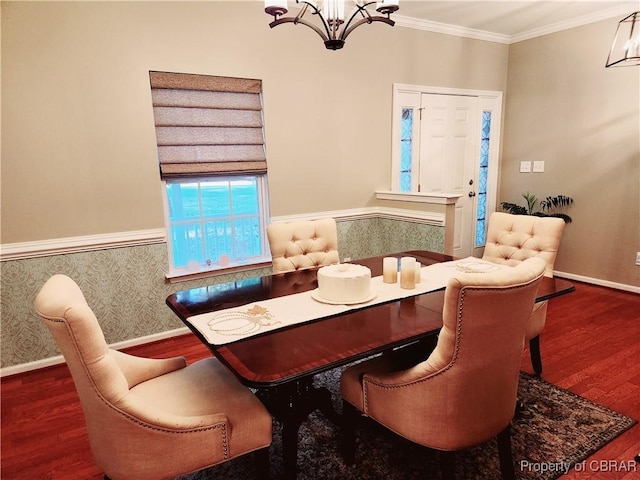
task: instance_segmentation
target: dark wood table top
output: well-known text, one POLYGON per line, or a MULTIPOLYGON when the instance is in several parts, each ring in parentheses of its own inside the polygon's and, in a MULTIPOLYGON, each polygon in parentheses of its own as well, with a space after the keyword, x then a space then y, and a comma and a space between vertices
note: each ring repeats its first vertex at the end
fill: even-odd
MULTIPOLYGON (((199 331, 186 320, 190 316, 226 309, 268 299, 317 289, 316 269, 309 269, 182 291, 168 296, 166 303, 203 343, 247 385, 257 388, 269 387, 316 374, 393 348, 409 344, 438 332, 442 325, 442 312, 444 289, 404 299, 351 311, 337 316, 304 323, 219 346, 209 344, 199 331)), ((545 277, 540 287, 537 302, 573 291, 573 285, 566 280, 545 277)), ((413 256, 424 266, 454 259, 450 256, 426 251, 409 251, 387 256, 413 256)), ((382 256, 354 261, 370 268, 374 277, 382 274, 382 256)))

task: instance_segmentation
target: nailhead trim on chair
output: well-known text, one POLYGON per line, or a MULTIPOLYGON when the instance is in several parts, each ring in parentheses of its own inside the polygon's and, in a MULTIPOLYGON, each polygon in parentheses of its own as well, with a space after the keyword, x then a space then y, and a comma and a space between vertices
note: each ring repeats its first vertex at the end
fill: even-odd
MULTIPOLYGON (((426 377, 412 383, 422 383, 438 375, 442 374, 452 367, 456 362, 459 351, 459 342, 462 336, 462 318, 464 307, 464 299, 467 288, 463 288, 460 292, 461 301, 459 302, 459 306, 456 324, 456 337, 455 346, 452 358, 448 365, 434 374, 426 377)), ((362 381, 363 389, 363 413, 366 415, 368 411, 368 384, 362 381)), ((402 388, 405 386, 397 385, 390 386, 388 385, 376 385, 377 387, 389 390, 402 388)), ((503 289, 503 291, 520 288, 523 286, 521 285, 516 285, 503 289)), ((491 289, 479 288, 473 287, 473 291, 488 290, 493 290, 491 289)))
POLYGON ((295 222, 281 225, 275 224, 269 225, 267 229, 273 261, 274 272, 278 273, 309 268, 316 268, 322 265, 328 265, 334 263, 339 263, 339 257, 337 249, 337 236, 334 219, 321 219, 310 221, 295 222))
MULTIPOLYGON (((122 415, 129 420, 148 429, 152 430, 178 434, 189 433, 195 431, 202 431, 213 430, 218 428, 222 428, 223 444, 225 447, 225 456, 227 453, 227 441, 226 422, 206 427, 205 428, 199 427, 192 428, 188 430, 182 430, 178 431, 151 425, 136 418, 121 410, 105 399, 101 392, 97 389, 92 377, 88 371, 87 367, 84 361, 80 362, 87 373, 87 377, 91 382, 91 384, 99 398, 103 401, 106 406, 122 415)), ((45 320, 64 324, 77 349, 78 349, 76 340, 66 321, 63 319, 48 317, 45 320)))
POLYGON ((229 451, 227 437, 227 433, 226 424, 221 424, 223 439, 222 440, 223 444, 224 458, 227 459, 229 458, 229 451))

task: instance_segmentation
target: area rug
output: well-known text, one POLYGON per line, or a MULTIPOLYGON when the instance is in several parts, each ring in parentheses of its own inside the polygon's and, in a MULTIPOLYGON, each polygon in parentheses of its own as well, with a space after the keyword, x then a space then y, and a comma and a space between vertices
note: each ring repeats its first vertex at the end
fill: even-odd
MULTIPOLYGON (((519 398, 524 406, 512 423, 512 450, 517 479, 551 480, 559 477, 635 424, 636 420, 617 413, 533 376, 522 373, 519 389, 519 398)), ((440 478, 437 452, 416 445, 392 433, 370 420, 364 422, 359 430, 355 465, 345 466, 338 451, 340 429, 316 411, 301 426, 299 433, 297 480, 401 480, 417 479, 424 480, 440 478)), ((456 454, 456 478, 467 480, 500 479, 500 473, 496 441, 492 440, 482 445, 456 454)), ((256 478, 252 454, 223 464, 185 477, 180 480, 238 479, 256 478)), ((271 448, 271 479, 283 478, 280 425, 274 420, 274 436, 271 448)), ((316 376, 316 386, 325 386, 331 390, 337 410, 342 411, 339 399, 339 383, 340 369, 316 376)))

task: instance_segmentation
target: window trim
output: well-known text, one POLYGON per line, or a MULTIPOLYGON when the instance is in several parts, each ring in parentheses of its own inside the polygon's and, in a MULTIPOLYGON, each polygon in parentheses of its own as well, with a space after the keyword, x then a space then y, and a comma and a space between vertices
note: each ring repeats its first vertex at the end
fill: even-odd
MULTIPOLYGON (((425 94, 476 97, 478 101, 478 112, 480 121, 483 112, 488 111, 492 114, 491 136, 489 154, 489 163, 486 205, 486 219, 497 207, 499 167, 501 154, 503 93, 499 91, 465 89, 393 83, 392 106, 390 181, 389 189, 376 191, 376 199, 391 200, 441 205, 455 205, 463 195, 458 191, 430 192, 418 191, 421 165, 420 150, 421 152, 420 135, 415 134, 416 123, 414 114, 414 129, 412 151, 412 192, 402 192, 400 184, 401 158, 401 116, 403 108, 413 108, 417 113, 421 111, 421 96, 425 94)), ((472 252, 481 247, 474 246, 477 227, 477 211, 473 211, 473 238, 468 239, 473 243, 472 252)), ((447 221, 457 223, 456 215, 452 214, 447 221)), ((453 236, 459 227, 452 227, 453 236)), ((455 248, 451 242, 451 249, 455 248)))
MULTIPOLYGON (((172 283, 175 282, 252 270, 268 267, 273 263, 266 235, 266 227, 270 221, 269 211, 268 182, 267 174, 248 174, 242 176, 248 176, 257 178, 260 210, 261 248, 264 255, 242 263, 231 261, 226 265, 212 264, 208 266, 202 266, 194 270, 189 270, 188 267, 174 268, 171 229, 169 202, 167 191, 167 180, 161 180, 161 193, 163 202, 168 264, 168 271, 164 277, 172 283)), ((233 175, 195 175, 191 177, 186 177, 173 179, 174 181, 197 182, 230 177, 233 175)))
MULTIPOLYGON (((479 110, 491 111, 493 118, 492 122, 501 127, 501 109, 503 105, 503 93, 499 91, 464 89, 444 87, 425 86, 410 84, 394 83, 392 95, 392 135, 391 182, 389 192, 408 193, 400 191, 399 174, 400 156, 400 122, 399 117, 401 109, 400 99, 402 95, 416 95, 414 108, 419 111, 420 105, 420 95, 427 94, 466 96, 474 96, 479 98, 479 110), (494 104, 499 108, 493 108, 494 104)), ((412 158, 415 173, 419 175, 420 162, 419 153, 419 135, 414 135, 414 154, 412 158)), ((493 150, 489 161, 496 161, 499 157, 499 144, 493 150)), ((415 191, 411 193, 421 193, 415 191)))
MULTIPOLYGON (((272 262, 265 229, 269 221, 269 205, 264 120, 264 108, 261 79, 157 71, 151 70, 149 76, 161 185, 167 247, 168 271, 166 278, 190 278, 259 268, 272 262), (234 257, 238 252, 231 252, 229 261, 222 265, 218 262, 189 262, 184 266, 175 267, 172 234, 173 226, 169 216, 170 212, 167 185, 173 182, 205 182, 220 179, 228 180, 239 175, 256 179, 258 194, 260 255, 242 259, 241 263, 234 257)), ((202 229, 197 240, 206 246, 206 234, 202 229)), ((205 227, 202 209, 196 222, 205 227)), ((243 233, 233 237, 234 251, 238 238, 243 239, 243 233)), ((231 214, 227 217, 233 221, 242 217, 231 214)), ((250 235, 255 241, 253 229, 250 235)))

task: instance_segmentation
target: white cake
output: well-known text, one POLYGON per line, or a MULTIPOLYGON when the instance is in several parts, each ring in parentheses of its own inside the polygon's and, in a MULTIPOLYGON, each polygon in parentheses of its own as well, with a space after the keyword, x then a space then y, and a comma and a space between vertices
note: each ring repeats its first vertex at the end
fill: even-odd
POLYGON ((333 302, 356 303, 367 299, 371 294, 371 272, 369 268, 361 265, 345 263, 321 267, 318 271, 317 275, 318 285, 318 295, 324 299, 333 302))

